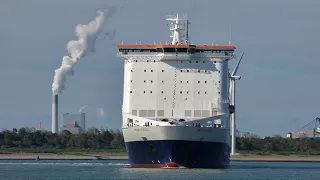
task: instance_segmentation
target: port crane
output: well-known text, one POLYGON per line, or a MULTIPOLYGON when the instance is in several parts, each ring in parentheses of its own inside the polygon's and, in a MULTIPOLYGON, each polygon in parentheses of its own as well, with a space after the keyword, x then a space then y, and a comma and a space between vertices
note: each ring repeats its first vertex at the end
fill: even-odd
POLYGON ((292 138, 293 135, 303 136, 310 136, 315 137, 320 135, 320 118, 318 117, 316 118, 307 124, 296 131, 290 132, 287 134, 287 138, 292 138))

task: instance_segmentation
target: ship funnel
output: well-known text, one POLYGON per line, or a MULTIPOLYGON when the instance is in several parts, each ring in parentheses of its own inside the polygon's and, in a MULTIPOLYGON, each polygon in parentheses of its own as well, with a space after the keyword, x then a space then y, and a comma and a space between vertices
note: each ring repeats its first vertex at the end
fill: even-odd
POLYGON ((52 98, 52 133, 58 133, 58 95, 53 95, 52 98))

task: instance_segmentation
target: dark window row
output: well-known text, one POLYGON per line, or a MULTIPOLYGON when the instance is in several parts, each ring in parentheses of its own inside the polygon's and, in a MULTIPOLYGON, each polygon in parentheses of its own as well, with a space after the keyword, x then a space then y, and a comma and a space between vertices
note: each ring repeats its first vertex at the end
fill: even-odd
MULTIPOLYGON (((143 91, 143 93, 147 93, 147 91, 143 91)), ((184 91, 180 91, 180 94, 184 93, 182 92, 184 91)), ((189 94, 188 90, 187 92, 186 90, 186 94, 189 94)), ((162 95, 164 92, 165 91, 161 91, 162 95)), ((197 94, 200 94, 200 91, 198 91, 197 94)), ((206 90, 204 93, 205 94, 207 94, 206 90)), ((153 91, 150 91, 151 94, 153 91)), ((132 93, 132 91, 129 92, 132 93)), ((217 93, 220 94, 220 92, 217 93)))
POLYGON ((183 52, 187 53, 188 52, 188 48, 163 48, 163 51, 166 52, 170 52, 174 53, 177 52, 183 52))
MULTIPOLYGON (((180 83, 183 83, 183 81, 180 81, 180 83)), ((189 81, 187 81, 185 82, 189 83, 189 81)), ((207 81, 205 81, 203 82, 207 83, 207 81)), ((197 82, 200 83, 200 81, 197 82)))
MULTIPOLYGON (((180 70, 180 72, 189 72, 188 68, 187 70, 180 70)), ((209 72, 206 70, 202 70, 204 72, 209 72)), ((201 72, 201 70, 197 70, 199 71, 197 72, 201 72)), ((220 73, 220 70, 217 71, 220 73)))
MULTIPOLYGON (((208 62, 210 61, 201 61, 204 63, 208 62)), ((189 61, 189 63, 192 63, 192 61, 189 61)), ((195 61, 197 63, 200 61, 195 61)), ((184 61, 181 61, 182 64, 184 61)), ((215 63, 217 62, 215 61, 214 61, 215 63)))
MULTIPOLYGON (((145 61, 148 62, 146 63, 150 62, 154 62, 154 63, 157 61, 153 60, 154 61, 150 60, 145 61)), ((208 62, 212 62, 210 61, 201 61, 204 63, 208 62)), ((138 62, 138 60, 134 60, 134 62, 138 62)), ((192 63, 194 61, 189 61, 189 63, 192 63)), ((199 61, 195 61, 195 63, 199 63, 199 61)), ((217 63, 217 61, 213 61, 215 63, 217 63)), ((184 61, 181 61, 182 64, 184 61)), ((141 61, 141 62, 145 62, 143 61, 141 61)), ((140 62, 140 61, 139 61, 139 62, 140 62)))

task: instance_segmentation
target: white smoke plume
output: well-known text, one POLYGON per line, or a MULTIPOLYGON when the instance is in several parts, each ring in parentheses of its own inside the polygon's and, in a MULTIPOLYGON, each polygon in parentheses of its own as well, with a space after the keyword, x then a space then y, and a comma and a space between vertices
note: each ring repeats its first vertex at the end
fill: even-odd
POLYGON ((105 113, 103 108, 97 108, 97 115, 100 119, 101 118, 105 117, 105 113))
POLYGON ((56 69, 52 86, 52 90, 54 95, 61 93, 65 87, 65 83, 68 76, 74 76, 74 71, 73 69, 77 62, 82 58, 89 52, 94 52, 95 48, 95 41, 97 37, 101 30, 101 28, 104 22, 104 12, 98 10, 98 14, 94 20, 85 25, 81 24, 78 24, 75 29, 76 34, 79 40, 72 40, 67 43, 67 48, 69 55, 62 58, 62 63, 60 68, 56 69))
POLYGON ((84 110, 88 108, 88 105, 85 105, 80 108, 78 114, 79 112, 79 114, 84 112, 84 110))

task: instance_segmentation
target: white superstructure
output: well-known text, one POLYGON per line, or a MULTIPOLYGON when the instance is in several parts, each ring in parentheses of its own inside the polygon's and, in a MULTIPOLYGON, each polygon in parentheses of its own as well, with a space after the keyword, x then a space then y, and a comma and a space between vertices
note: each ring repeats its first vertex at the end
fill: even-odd
POLYGON ((183 36, 180 34, 188 22, 184 16, 170 15, 166 19, 174 22, 169 26, 172 32, 171 36, 173 40, 171 44, 118 44, 119 56, 125 60, 124 83, 123 114, 123 127, 132 126, 144 126, 147 122, 149 126, 177 126, 175 125, 191 126, 195 123, 200 123, 200 127, 212 126, 215 119, 220 119, 222 128, 229 128, 228 113, 229 100, 228 87, 228 81, 223 80, 228 78, 228 62, 234 55, 235 46, 203 45, 190 45, 186 40, 182 41, 183 36), (174 124, 160 121, 164 118, 174 122, 174 124), (179 119, 184 119, 185 121, 179 123, 179 119))

